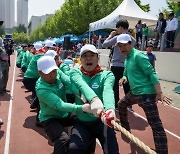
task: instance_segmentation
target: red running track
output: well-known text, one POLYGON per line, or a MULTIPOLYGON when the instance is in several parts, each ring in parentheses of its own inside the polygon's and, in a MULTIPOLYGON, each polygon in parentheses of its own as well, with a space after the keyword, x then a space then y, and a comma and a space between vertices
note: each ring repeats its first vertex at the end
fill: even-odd
MULTIPOLYGON (((10 67, 8 87, 11 91, 10 93, 6 93, 4 96, 0 96, 0 104, 1 102, 0 111, 0 116, 3 120, 5 124, 0 127, 0 154, 42 154, 48 154, 52 153, 53 149, 46 136, 43 129, 35 126, 35 117, 36 113, 28 107, 31 105, 28 103, 30 98, 31 93, 26 91, 23 86, 22 82, 22 75, 18 68, 15 67, 15 55, 11 55, 11 62, 12 66, 10 67)), ((162 104, 158 104, 160 116, 167 134, 168 140, 169 154, 180 154, 180 110, 169 106, 163 106, 162 104)), ((142 141, 151 148, 154 149, 154 145, 151 130, 146 121, 145 116, 142 110, 139 106, 133 105, 134 113, 129 112, 129 116, 130 124, 132 130, 132 134, 139 138, 142 141)), ((116 132, 117 137, 120 151, 121 154, 127 154, 132 153, 143 154, 144 152, 139 148, 135 145, 130 145, 126 137, 122 136, 120 132, 116 132)), ((102 151, 97 141, 96 154, 102 154, 102 151)), ((124 95, 121 88, 120 98, 124 95)))

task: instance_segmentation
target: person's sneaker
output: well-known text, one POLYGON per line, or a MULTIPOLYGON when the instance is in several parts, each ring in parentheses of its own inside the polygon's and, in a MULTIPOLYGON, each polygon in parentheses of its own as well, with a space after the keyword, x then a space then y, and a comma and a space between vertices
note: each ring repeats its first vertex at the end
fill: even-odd
POLYGON ((38 108, 38 104, 34 102, 30 105, 31 110, 32 109, 37 109, 38 108))
POLYGON ((4 90, 2 91, 4 92, 9 92, 11 91, 6 89, 4 90))
POLYGON ((127 107, 128 111, 133 112, 135 111, 131 108, 133 107, 128 107, 128 109, 127 107))
POLYGON ((3 125, 3 122, 1 118, 0 121, 0 126, 3 125))

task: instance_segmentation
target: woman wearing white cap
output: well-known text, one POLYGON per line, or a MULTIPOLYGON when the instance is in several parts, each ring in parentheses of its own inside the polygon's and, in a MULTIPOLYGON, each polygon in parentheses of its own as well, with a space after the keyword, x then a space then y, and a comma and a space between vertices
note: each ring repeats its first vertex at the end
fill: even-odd
POLYGON ((89 104, 79 105, 72 104, 67 102, 65 92, 67 86, 71 87, 70 80, 64 73, 58 74, 57 73, 58 68, 53 57, 47 56, 43 56, 38 60, 37 65, 40 76, 40 77, 36 83, 36 92, 39 100, 40 106, 39 119, 44 128, 45 131, 50 140, 54 143, 54 150, 53 154, 67 154, 69 139, 69 137, 65 128, 73 123, 73 119, 70 118, 70 112, 90 112, 90 108, 89 104))
POLYGON ((101 144, 104 154, 118 154, 119 152, 117 141, 115 135, 114 129, 112 127, 111 120, 115 118, 115 103, 113 90, 114 80, 114 76, 112 72, 103 70, 99 64, 98 66, 99 55, 97 50, 95 46, 90 44, 87 44, 81 48, 80 54, 80 58, 82 66, 79 68, 74 69, 70 72, 70 76, 72 84, 72 89, 75 94, 76 98, 76 104, 81 105, 87 103, 91 105, 91 110, 92 114, 88 113, 78 112, 76 115, 77 121, 72 130, 70 141, 69 150, 69 154, 87 154, 88 145, 91 144, 94 139, 98 138, 101 144))

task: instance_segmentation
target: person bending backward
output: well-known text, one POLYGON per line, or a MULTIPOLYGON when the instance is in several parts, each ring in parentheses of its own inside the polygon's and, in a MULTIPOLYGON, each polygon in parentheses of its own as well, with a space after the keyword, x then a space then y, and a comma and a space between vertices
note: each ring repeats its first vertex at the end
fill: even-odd
POLYGON ((112 127, 111 120, 115 118, 115 103, 113 89, 114 81, 115 79, 113 73, 109 71, 102 70, 101 66, 98 63, 99 57, 98 52, 95 46, 90 44, 86 44, 81 48, 80 53, 80 58, 82 66, 80 68, 76 68, 72 69, 70 73, 70 77, 72 85, 72 89, 76 96, 76 100, 75 102, 79 105, 86 104, 90 104, 92 114, 80 112, 76 114, 77 121, 72 130, 71 136, 70 137, 69 154, 87 154, 87 149, 88 145, 92 143, 96 137, 100 141, 104 154, 118 154, 119 152, 118 145, 114 130, 112 127))
POLYGON ((70 80, 68 76, 64 75, 64 73, 60 74, 61 73, 57 73, 58 68, 55 61, 53 57, 47 56, 43 56, 38 60, 37 65, 40 76, 36 84, 36 92, 39 100, 40 106, 39 119, 44 128, 45 131, 50 140, 54 143, 54 150, 53 154, 66 154, 68 149, 69 136, 68 135, 66 131, 65 126, 72 124, 73 120, 71 118, 70 120, 69 112, 78 112, 76 113, 90 112, 90 105, 88 104, 77 105, 69 103, 67 103, 65 95, 65 85, 71 86, 70 85, 70 80))
POLYGON ((153 134, 155 145, 155 149, 158 154, 167 154, 168 152, 167 139, 159 114, 156 102, 163 102, 161 103, 170 105, 172 100, 169 98, 163 95, 159 81, 157 75, 146 54, 134 48, 132 48, 131 43, 131 37, 126 34, 122 34, 117 37, 117 44, 119 48, 120 52, 122 52, 126 57, 125 64, 125 68, 123 76, 124 77, 120 79, 119 84, 121 85, 126 82, 127 82, 127 77, 129 82, 131 90, 128 94, 123 97, 118 103, 119 114, 120 118, 121 125, 125 128, 130 131, 130 128, 127 115, 127 106, 135 104, 138 104, 144 111, 149 124, 153 132, 153 134))

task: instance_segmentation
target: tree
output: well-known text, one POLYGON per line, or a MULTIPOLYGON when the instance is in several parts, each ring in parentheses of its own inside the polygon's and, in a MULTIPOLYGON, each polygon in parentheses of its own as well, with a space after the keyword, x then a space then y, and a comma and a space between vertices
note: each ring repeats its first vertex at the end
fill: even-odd
POLYGON ((167 1, 168 8, 167 9, 163 8, 165 9, 162 9, 162 11, 166 16, 167 20, 168 18, 168 14, 169 16, 170 12, 174 12, 175 15, 179 10, 180 8, 180 2, 173 2, 167 1))
POLYGON ((12 30, 18 33, 25 32, 23 33, 27 33, 27 29, 26 28, 23 24, 18 24, 20 25, 16 27, 12 30))
MULTIPOLYGON (((39 40, 50 37, 58 37, 64 34, 70 33, 74 34, 79 35, 89 30, 89 23, 93 22, 102 18, 106 16, 116 9, 123 0, 66 0, 66 1, 61 8, 61 9, 56 12, 54 16, 49 17, 44 24, 38 27, 35 31, 30 34, 30 40, 35 40, 39 39, 39 40)), ((145 5, 141 5, 141 1, 139 0, 135 0, 136 3, 146 12, 150 10, 149 4, 145 5)))
POLYGON ((5 31, 4 26, 0 26, 0 36, 5 35, 5 31))
POLYGON ((12 36, 15 43, 18 44, 24 43, 28 43, 28 37, 26 33, 22 32, 21 33, 13 32, 12 36))

